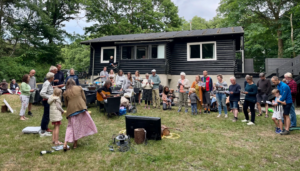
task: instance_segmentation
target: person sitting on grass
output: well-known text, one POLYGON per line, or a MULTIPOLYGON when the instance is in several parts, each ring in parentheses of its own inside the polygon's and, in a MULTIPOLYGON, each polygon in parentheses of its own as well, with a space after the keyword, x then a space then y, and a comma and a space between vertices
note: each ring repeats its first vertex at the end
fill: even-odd
POLYGON ((11 83, 10 84, 10 90, 13 90, 18 91, 19 89, 19 85, 17 84, 15 79, 12 79, 11 83))
POLYGON ((30 85, 28 83, 30 78, 28 74, 25 74, 22 79, 21 88, 21 93, 20 98, 21 102, 20 119, 21 120, 23 121, 29 119, 25 117, 25 113, 28 106, 29 101, 30 93, 34 91, 34 89, 31 89, 30 85))
POLYGON ((176 97, 174 93, 174 89, 170 89, 169 94, 168 95, 171 100, 171 106, 175 106, 174 100, 176 97))
POLYGON ((169 87, 167 86, 165 86, 162 93, 163 108, 163 110, 171 109, 171 100, 168 96, 169 92, 169 87))
POLYGON ((4 78, 3 80, 0 84, 0 90, 2 90, 2 94, 9 93, 8 90, 8 84, 4 78))
POLYGON ((272 94, 276 97, 275 100, 272 101, 273 107, 274 105, 274 110, 273 114, 272 119, 274 122, 276 126, 275 129, 275 133, 279 134, 281 133, 283 129, 283 125, 282 121, 283 117, 283 105, 286 105, 286 102, 284 101, 280 101, 281 96, 279 90, 277 89, 273 89, 272 92, 272 94))
POLYGON ((192 115, 196 115, 198 114, 197 107, 197 101, 201 102, 201 101, 197 95, 196 92, 195 88, 190 88, 190 94, 189 96, 191 104, 192 115))
POLYGON ((48 104, 50 105, 50 120, 54 126, 54 129, 52 133, 52 138, 53 144, 57 145, 55 146, 62 145, 63 145, 63 143, 59 141, 58 142, 59 134, 59 128, 61 124, 62 116, 62 115, 64 112, 64 111, 61 106, 61 99, 60 101, 62 94, 62 90, 58 88, 55 88, 52 95, 50 96, 48 100, 48 104))

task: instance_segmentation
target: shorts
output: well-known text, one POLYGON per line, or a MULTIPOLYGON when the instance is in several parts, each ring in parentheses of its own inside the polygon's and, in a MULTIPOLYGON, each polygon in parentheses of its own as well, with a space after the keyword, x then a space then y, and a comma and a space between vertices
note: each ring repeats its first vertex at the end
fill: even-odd
POLYGON ((211 92, 203 92, 203 104, 209 104, 210 105, 211 104, 210 93, 211 92))
POLYGON ((282 120, 283 118, 283 113, 282 113, 278 111, 274 111, 273 116, 272 114, 272 118, 276 118, 278 120, 282 120))
POLYGON ((264 105, 268 99, 268 95, 266 94, 259 94, 259 93, 256 95, 257 103, 261 104, 263 101, 264 105))
POLYGON ((30 92, 29 103, 34 103, 35 99, 35 92, 34 90, 31 94, 30 92))
POLYGON ((61 125, 61 121, 55 121, 57 122, 52 122, 52 125, 61 125))
POLYGON ((292 108, 292 103, 284 105, 283 106, 283 111, 284 109, 283 115, 289 115, 290 114, 291 106, 292 108))
POLYGON ((238 101, 230 101, 230 109, 239 109, 239 106, 238 101))

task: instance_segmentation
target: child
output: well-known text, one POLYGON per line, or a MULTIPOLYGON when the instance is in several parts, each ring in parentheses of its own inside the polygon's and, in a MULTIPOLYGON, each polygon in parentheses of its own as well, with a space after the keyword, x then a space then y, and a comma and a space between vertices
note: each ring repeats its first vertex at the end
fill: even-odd
POLYGON ((283 125, 282 121, 283 117, 283 105, 287 105, 286 104, 285 100, 284 102, 280 101, 281 96, 279 91, 278 89, 274 89, 273 91, 272 89, 272 94, 276 97, 274 102, 274 100, 273 99, 272 103, 274 107, 274 112, 272 118, 272 119, 274 122, 276 126, 276 128, 275 132, 278 134, 280 134, 283 130, 283 125))
POLYGON ((168 95, 171 100, 171 106, 175 106, 174 101, 174 100, 176 97, 174 93, 174 89, 170 89, 170 90, 168 95))
POLYGON ((114 62, 113 56, 110 56, 109 65, 113 67, 114 68, 116 68, 117 67, 114 62))
POLYGON ((163 89, 162 96, 163 106, 163 110, 171 109, 171 100, 168 96, 169 92, 169 87, 167 86, 166 85, 163 89))
POLYGON ((63 145, 63 143, 59 141, 58 142, 59 134, 59 126, 61 125, 62 115, 64 112, 64 111, 61 106, 61 102, 60 97, 61 99, 62 90, 58 88, 55 88, 53 92, 53 93, 48 100, 48 104, 50 105, 50 120, 54 126, 53 135, 53 139, 52 137, 53 144, 58 145, 63 145))
POLYGON ((190 88, 190 94, 189 96, 191 104, 192 115, 196 115, 198 114, 197 109, 197 100, 200 102, 201 101, 197 95, 196 94, 196 90, 194 88, 190 88))

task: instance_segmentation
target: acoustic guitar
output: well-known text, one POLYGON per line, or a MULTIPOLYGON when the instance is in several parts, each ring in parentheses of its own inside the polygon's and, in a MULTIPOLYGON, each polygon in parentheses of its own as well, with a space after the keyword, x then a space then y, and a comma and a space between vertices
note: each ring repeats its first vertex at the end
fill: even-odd
POLYGON ((109 93, 111 92, 107 92, 103 91, 101 92, 107 96, 105 97, 104 97, 100 94, 102 93, 97 92, 97 96, 96 96, 98 101, 103 101, 103 100, 108 98, 109 97, 114 96, 109 93))

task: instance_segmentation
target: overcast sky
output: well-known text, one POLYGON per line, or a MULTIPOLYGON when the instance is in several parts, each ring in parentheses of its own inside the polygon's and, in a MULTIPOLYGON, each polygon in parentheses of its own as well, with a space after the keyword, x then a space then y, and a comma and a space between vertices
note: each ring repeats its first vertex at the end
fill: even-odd
MULTIPOLYGON (((191 20, 194 16, 198 16, 206 19, 207 20, 212 19, 215 15, 216 17, 216 10, 219 4, 220 0, 171 0, 178 6, 179 10, 179 17, 183 17, 187 20, 191 20)), ((83 27, 87 27, 93 25, 93 23, 87 23, 85 18, 80 18, 82 19, 78 19, 67 22, 64 23, 66 31, 70 33, 74 33, 83 35, 84 33, 83 27)), ((84 16, 84 11, 82 11, 82 13, 78 16, 84 16)))

